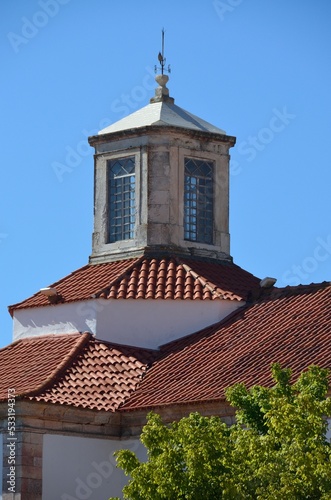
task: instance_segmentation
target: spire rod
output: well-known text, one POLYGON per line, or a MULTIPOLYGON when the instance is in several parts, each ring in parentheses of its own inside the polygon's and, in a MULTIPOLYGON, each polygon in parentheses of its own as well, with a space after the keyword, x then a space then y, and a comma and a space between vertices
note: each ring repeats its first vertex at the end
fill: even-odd
POLYGON ((158 69, 161 69, 161 74, 163 75, 165 71, 169 73, 171 72, 170 65, 168 65, 168 68, 165 68, 166 59, 164 56, 164 39, 165 31, 163 27, 162 30, 162 52, 159 52, 158 55, 158 60, 160 64, 160 67, 158 68, 155 64, 155 73, 156 73, 158 69))
POLYGON ((162 52, 159 52, 158 56, 158 60, 160 64, 158 68, 155 64, 155 74, 159 70, 161 70, 161 74, 156 74, 155 79, 159 86, 155 90, 155 96, 150 99, 150 103, 165 102, 169 104, 174 104, 174 99, 169 96, 169 90, 166 86, 169 79, 168 75, 164 74, 164 72, 170 73, 170 65, 165 69, 166 58, 164 56, 164 37, 165 31, 163 27, 162 32, 162 52))

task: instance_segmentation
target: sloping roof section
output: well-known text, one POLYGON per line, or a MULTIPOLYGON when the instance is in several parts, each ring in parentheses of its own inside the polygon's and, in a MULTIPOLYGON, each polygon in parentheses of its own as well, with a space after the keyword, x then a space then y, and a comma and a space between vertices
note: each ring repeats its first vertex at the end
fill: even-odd
MULTIPOLYGON (((61 298, 61 302, 66 303, 99 297, 111 299, 152 299, 211 300, 215 299, 246 300, 248 296, 254 289, 258 289, 260 280, 238 266, 228 261, 210 261, 176 257, 155 258, 146 256, 138 258, 84 266, 66 277, 51 285, 58 293, 61 298)), ((49 305, 49 300, 39 292, 29 298, 9 307, 10 312, 19 309, 49 305)))
POLYGON ((116 345, 95 339, 89 334, 52 335, 22 339, 0 350, 0 364, 2 371, 0 382, 0 400, 6 400, 8 387, 15 388, 17 396, 30 400, 107 411, 144 409, 173 404, 199 403, 224 399, 225 388, 240 381, 250 387, 256 384, 271 386, 270 365, 275 361, 293 369, 293 380, 312 363, 331 369, 331 325, 330 321, 331 299, 331 287, 329 283, 320 284, 267 290, 266 295, 255 302, 244 306, 219 323, 161 347, 159 351, 116 345))
POLYGON ((6 400, 8 387, 14 388, 17 397, 37 401, 61 404, 97 410, 114 411, 127 399, 141 381, 148 366, 155 357, 155 353, 146 349, 133 348, 124 346, 120 347, 96 340, 88 333, 83 334, 55 335, 23 339, 5 348, 0 350, 0 365, 3 373, 0 384, 0 400, 6 400))
POLYGON ((155 125, 162 127, 163 126, 173 126, 193 130, 210 132, 225 135, 225 131, 213 125, 185 110, 177 105, 165 102, 158 102, 154 103, 151 103, 98 132, 98 135, 101 135, 126 130, 155 125))
POLYGON ((293 369, 293 380, 312 363, 331 369, 331 285, 326 283, 319 285, 312 285, 281 289, 275 289, 268 297, 248 306, 242 308, 220 323, 189 336, 161 347, 161 357, 147 374, 142 384, 122 408, 126 410, 164 405, 208 401, 224 399, 224 389, 240 381, 250 387, 256 384, 270 386, 272 382, 270 374, 270 367, 273 362, 279 362, 284 367, 293 369))
POLYGON ((15 389, 16 396, 20 396, 28 393, 37 393, 43 390, 47 386, 52 384, 60 372, 65 369, 69 365, 84 346, 88 338, 88 334, 82 335, 63 335, 59 336, 51 335, 38 337, 34 337, 16 341, 8 346, 0 349, 0 364, 1 368, 0 387, 0 400, 6 399, 7 393, 9 387, 15 389))

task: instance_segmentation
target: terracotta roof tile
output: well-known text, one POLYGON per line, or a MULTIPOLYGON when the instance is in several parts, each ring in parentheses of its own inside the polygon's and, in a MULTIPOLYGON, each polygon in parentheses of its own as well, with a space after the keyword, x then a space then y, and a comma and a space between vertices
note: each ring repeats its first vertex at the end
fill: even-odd
MULTIPOLYGON (((285 367, 292 367, 294 379, 312 363, 331 368, 331 325, 330 321, 331 293, 330 283, 269 290, 264 297, 239 309, 221 322, 196 333, 163 346, 159 352, 112 344, 94 339, 90 334, 52 335, 22 339, 5 348, 0 350, 0 365, 3 372, 0 385, 0 398, 6 400, 8 387, 14 387, 18 396, 32 400, 109 411, 128 410, 166 405, 224 399, 224 388, 237 382, 243 382, 249 386, 256 384, 270 385, 270 363, 278 361, 285 367)), ((163 261, 160 267, 155 262, 150 265, 158 273, 160 269, 167 275, 167 262, 163 261)), ((190 274, 188 280, 194 288, 197 279, 190 274)), ((149 264, 145 263, 145 281, 149 274, 149 264)), ((135 271, 137 280, 140 275, 135 271)))
POLYGON ((18 396, 22 394, 37 392, 42 390, 54 381, 57 376, 69 365, 88 340, 89 334, 76 334, 71 335, 62 335, 59 342, 59 336, 51 335, 27 338, 22 340, 17 341, 7 347, 0 349, 0 363, 2 374, 0 378, 0 400, 6 399, 8 387, 14 388, 18 396))
MULTIPOLYGON (((140 257, 139 258, 86 266, 51 285, 58 291, 62 302, 68 302, 84 300, 94 297, 99 297, 113 299, 149 299, 212 300, 217 299, 246 300, 252 290, 258 288, 260 280, 231 262, 223 261, 205 261, 196 259, 140 257)), ((31 297, 17 304, 10 306, 11 313, 17 309, 49 305, 48 299, 39 292, 31 297)))
POLYGON ((120 347, 96 340, 89 334, 52 335, 22 339, 0 350, 0 365, 3 373, 0 385, 0 400, 6 400, 8 387, 15 388, 16 396, 34 401, 62 404, 100 410, 114 411, 126 400, 139 384, 149 364, 155 357, 155 353, 146 349, 135 348, 124 346, 120 347))
MULTIPOLYGON (((92 297, 97 292, 101 295, 103 289, 108 289, 110 283, 118 279, 119 276, 123 276, 140 259, 125 260, 102 264, 90 265, 85 266, 77 270, 60 280, 49 286, 55 288, 62 297, 65 302, 69 302, 87 299, 92 297)), ((38 291, 35 295, 19 303, 9 307, 10 311, 21 308, 32 307, 37 307, 45 305, 49 305, 47 298, 38 291)))
POLYGON ((267 297, 240 309, 218 324, 162 347, 161 356, 148 372, 142 384, 123 407, 124 410, 178 403, 184 403, 223 399, 225 388, 237 382, 243 382, 249 386, 256 384, 271 385, 270 366, 274 362, 280 362, 283 366, 292 368, 294 379, 311 364, 331 368, 331 324, 330 320, 331 298, 331 287, 328 283, 273 290, 267 297))

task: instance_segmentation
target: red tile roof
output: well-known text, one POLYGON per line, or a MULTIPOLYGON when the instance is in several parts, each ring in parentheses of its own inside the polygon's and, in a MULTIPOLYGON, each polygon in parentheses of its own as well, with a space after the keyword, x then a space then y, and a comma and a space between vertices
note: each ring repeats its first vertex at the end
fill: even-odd
POLYGON ((148 372, 143 383, 125 404, 123 409, 133 409, 153 406, 223 399, 225 388, 241 381, 249 386, 257 384, 271 385, 270 366, 272 362, 280 362, 283 367, 291 367, 294 379, 311 364, 331 368, 331 286, 327 284, 280 289, 275 289, 268 297, 248 306, 242 308, 220 323, 189 336, 166 345, 161 350, 161 357, 148 372))
POLYGON ((112 344, 94 339, 90 334, 52 335, 22 339, 0 350, 0 365, 3 373, 0 385, 0 399, 6 399, 8 387, 15 387, 17 395, 32 400, 109 411, 149 408, 162 405, 193 403, 223 399, 225 388, 237 382, 243 382, 249 386, 256 384, 271 385, 270 364, 277 361, 283 366, 292 368, 294 379, 312 363, 331 369, 331 325, 330 321, 331 299, 331 285, 326 283, 318 285, 311 285, 265 291, 265 296, 233 313, 220 323, 163 346, 158 352, 137 348, 112 344))
POLYGON ((94 339, 88 332, 84 334, 54 335, 28 338, 20 340, 5 348, 0 350, 0 365, 3 371, 0 386, 0 400, 6 400, 8 387, 14 388, 17 397, 44 402, 62 404, 92 409, 114 411, 127 399, 141 381, 149 363, 155 358, 154 352, 149 350, 122 346, 120 347, 94 339))
MULTIPOLYGON (((231 262, 223 261, 211 261, 182 258, 162 258, 143 257, 139 258, 85 266, 52 285, 61 297, 61 301, 65 303, 97 297, 116 299, 184 299, 197 300, 206 299, 210 300, 215 299, 246 300, 251 291, 258 288, 260 280, 231 262)), ((39 292, 31 297, 17 304, 10 306, 11 313, 17 309, 49 305, 49 300, 39 292)))
POLYGON ((43 390, 47 385, 51 385, 56 378, 71 362, 84 346, 88 338, 88 335, 80 335, 64 335, 58 336, 52 335, 28 338, 17 341, 4 348, 0 349, 0 365, 1 369, 0 386, 0 400, 6 399, 7 393, 9 387, 14 388, 17 396, 29 393, 34 393, 43 390))
MULTIPOLYGON (((64 302, 69 302, 87 299, 97 292, 106 287, 114 280, 118 279, 118 276, 125 273, 129 267, 136 263, 138 259, 124 260, 115 262, 95 265, 87 265, 77 270, 60 280, 50 286, 54 287, 63 298, 64 302)), ((35 295, 19 303, 8 307, 11 313, 16 309, 49 305, 48 299, 38 291, 35 295)))

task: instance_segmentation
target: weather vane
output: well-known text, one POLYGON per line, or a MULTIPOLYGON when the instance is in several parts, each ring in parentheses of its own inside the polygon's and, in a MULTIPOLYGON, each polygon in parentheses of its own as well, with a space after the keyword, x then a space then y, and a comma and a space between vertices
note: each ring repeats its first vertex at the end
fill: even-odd
POLYGON ((162 32, 162 52, 159 52, 158 56, 158 60, 160 64, 160 67, 157 67, 157 65, 155 65, 155 73, 159 70, 157 69, 161 69, 161 74, 163 75, 165 71, 169 73, 171 72, 170 66, 169 64, 167 68, 165 68, 166 59, 164 56, 164 35, 165 31, 163 27, 162 32))

